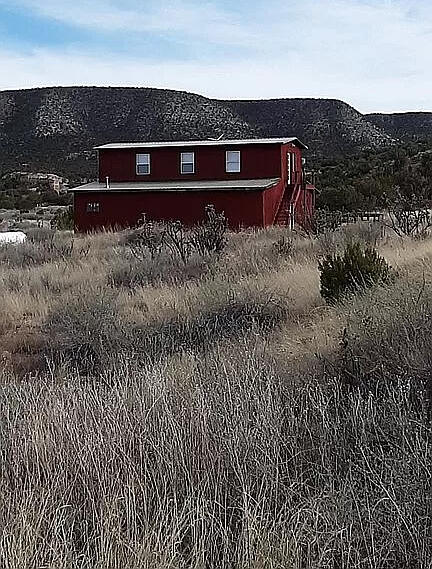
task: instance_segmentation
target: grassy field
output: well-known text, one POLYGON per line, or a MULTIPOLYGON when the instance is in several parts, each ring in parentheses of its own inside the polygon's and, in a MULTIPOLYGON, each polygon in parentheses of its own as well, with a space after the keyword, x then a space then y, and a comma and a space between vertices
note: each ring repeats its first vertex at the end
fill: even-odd
POLYGON ((1 386, 0 565, 6 569, 182 568, 283 569, 432 568, 431 408, 432 386, 432 238, 417 240, 382 237, 375 227, 355 226, 315 239, 292 235, 282 229, 230 234, 224 252, 210 256, 192 255, 186 264, 166 252, 156 259, 138 254, 129 246, 128 233, 109 233, 75 238, 69 234, 35 229, 25 246, 0 248, 0 285, 2 304, 0 327, 1 386), (398 275, 393 283, 329 307, 320 297, 318 261, 326 252, 338 250, 354 238, 376 245, 398 275))

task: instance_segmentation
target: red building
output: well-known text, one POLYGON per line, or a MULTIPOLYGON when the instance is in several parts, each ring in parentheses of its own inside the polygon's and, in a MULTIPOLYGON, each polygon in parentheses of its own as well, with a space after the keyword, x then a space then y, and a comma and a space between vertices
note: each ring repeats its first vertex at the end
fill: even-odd
POLYGON ((231 229, 254 226, 261 227, 277 224, 293 227, 295 223, 303 224, 314 210, 315 188, 307 183, 303 166, 302 151, 307 147, 296 138, 242 140, 211 140, 184 142, 151 142, 107 144, 99 147, 99 181, 74 188, 74 207, 75 223, 77 231, 89 231, 100 228, 133 226, 144 213, 149 220, 179 220, 188 225, 196 224, 203 219, 206 205, 212 204, 217 211, 224 211, 231 229))

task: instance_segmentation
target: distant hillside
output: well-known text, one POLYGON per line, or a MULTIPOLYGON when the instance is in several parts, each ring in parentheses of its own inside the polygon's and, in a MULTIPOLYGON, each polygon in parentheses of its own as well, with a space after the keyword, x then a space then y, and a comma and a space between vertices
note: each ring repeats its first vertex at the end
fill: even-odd
POLYGON ((382 114, 373 114, 365 115, 365 118, 379 128, 384 130, 392 136, 399 139, 422 140, 432 140, 432 113, 428 112, 408 112, 406 113, 382 114))
POLYGON ((330 158, 348 155, 366 148, 381 148, 392 143, 392 137, 342 101, 318 99, 282 99, 263 101, 218 101, 190 93, 167 90, 140 88, 62 87, 0 92, 0 171, 29 168, 35 171, 50 171, 75 179, 95 176, 96 157, 92 147, 98 144, 115 141, 174 140, 223 136, 229 138, 294 135, 302 139, 310 146, 310 156, 330 158))
POLYGON ((382 148, 392 143, 391 137, 384 131, 367 121, 361 113, 342 101, 327 99, 275 99, 260 101, 225 101, 225 104, 235 111, 239 116, 253 126, 257 128, 266 136, 285 136, 293 133, 308 144, 313 155, 328 158, 341 157, 368 148, 382 148))
POLYGON ((0 92, 0 154, 3 167, 16 168, 23 163, 28 163, 32 169, 50 169, 60 174, 90 176, 95 174, 95 154, 91 151, 94 145, 114 141, 131 141, 199 138, 224 134, 231 137, 250 137, 256 135, 255 130, 223 104, 197 95, 156 89, 110 88, 50 88, 18 91, 0 92))

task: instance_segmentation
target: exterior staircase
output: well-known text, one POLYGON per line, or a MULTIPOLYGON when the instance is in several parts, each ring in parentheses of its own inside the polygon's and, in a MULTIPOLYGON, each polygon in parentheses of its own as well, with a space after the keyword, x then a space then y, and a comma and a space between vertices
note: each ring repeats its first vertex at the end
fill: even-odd
POLYGON ((296 206, 301 192, 302 187, 300 183, 296 183, 291 191, 290 186, 286 186, 276 214, 274 224, 281 226, 289 227, 293 228, 294 224, 294 220, 293 218, 295 211, 296 206))

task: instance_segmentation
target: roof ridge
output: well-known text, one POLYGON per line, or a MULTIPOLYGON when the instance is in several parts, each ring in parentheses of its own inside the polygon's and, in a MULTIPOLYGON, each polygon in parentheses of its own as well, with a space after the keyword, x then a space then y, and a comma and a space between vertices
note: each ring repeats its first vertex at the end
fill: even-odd
POLYGON ((284 144, 293 143, 306 150, 307 146, 296 137, 271 137, 269 138, 230 139, 212 140, 208 139, 181 141, 149 141, 127 142, 117 142, 96 146, 95 150, 108 149, 146 148, 193 146, 215 146, 232 145, 255 144, 284 144))

